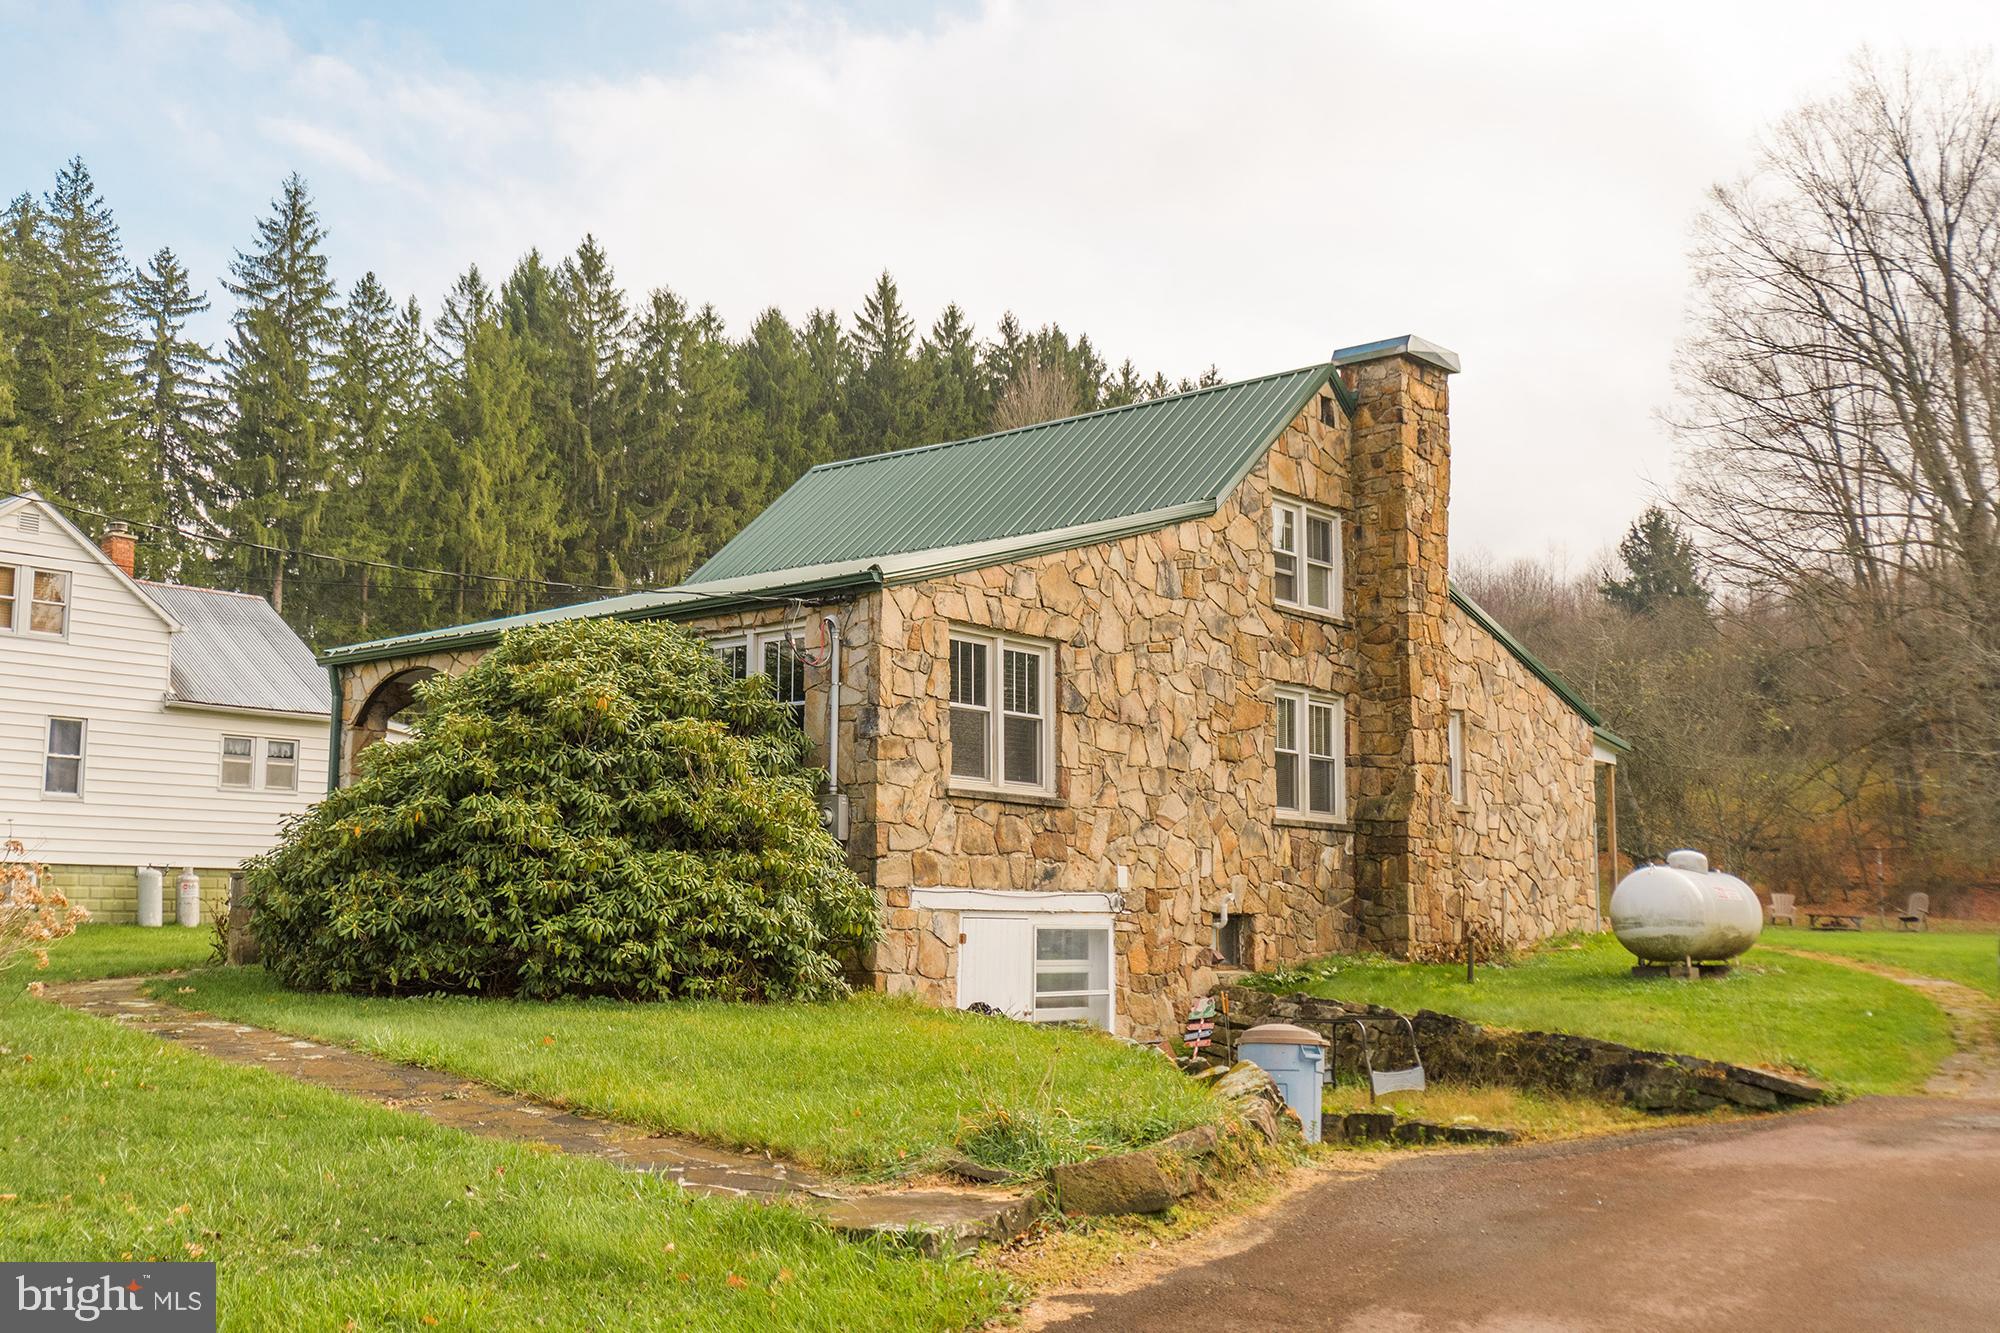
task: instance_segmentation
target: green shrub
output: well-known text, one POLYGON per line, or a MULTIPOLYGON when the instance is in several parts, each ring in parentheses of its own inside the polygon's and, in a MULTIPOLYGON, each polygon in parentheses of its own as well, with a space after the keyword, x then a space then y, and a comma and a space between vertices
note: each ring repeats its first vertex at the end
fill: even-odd
POLYGON ((298 989, 384 994, 458 991, 540 998, 586 995, 639 999, 693 997, 819 999, 843 991, 836 952, 874 938, 874 898, 817 819, 818 772, 806 765, 808 745, 761 678, 733 682, 698 638, 670 625, 581 620, 515 630, 463 676, 427 681, 413 739, 371 749, 360 776, 290 823, 279 846, 246 867, 264 963, 283 984, 298 989))

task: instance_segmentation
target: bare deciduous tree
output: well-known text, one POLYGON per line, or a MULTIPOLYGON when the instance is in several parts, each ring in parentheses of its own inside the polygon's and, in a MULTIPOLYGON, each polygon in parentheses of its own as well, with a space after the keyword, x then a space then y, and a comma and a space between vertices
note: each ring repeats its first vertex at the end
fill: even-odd
POLYGON ((1038 357, 1032 357, 1023 363, 1001 393, 995 405, 993 427, 998 432, 1074 415, 1082 409, 1074 380, 1059 367, 1048 364, 1038 357))

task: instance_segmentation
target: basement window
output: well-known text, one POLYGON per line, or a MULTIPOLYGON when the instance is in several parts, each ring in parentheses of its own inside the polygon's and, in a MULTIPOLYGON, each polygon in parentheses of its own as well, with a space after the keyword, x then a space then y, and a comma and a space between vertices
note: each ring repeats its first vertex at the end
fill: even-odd
POLYGON ((1216 952, 1219 965, 1234 968, 1250 968, 1254 937, 1254 917, 1238 913, 1229 917, 1228 921, 1217 928, 1216 952))
POLYGON ((1064 926, 1035 929, 1034 1016, 1035 1021, 1083 1021, 1100 1028, 1110 1028, 1110 932, 1102 929, 1064 926))
POLYGON ((1344 613, 1341 524, 1337 514, 1299 501, 1279 499, 1273 505, 1272 536, 1274 571, 1273 599, 1280 605, 1338 616, 1344 613))

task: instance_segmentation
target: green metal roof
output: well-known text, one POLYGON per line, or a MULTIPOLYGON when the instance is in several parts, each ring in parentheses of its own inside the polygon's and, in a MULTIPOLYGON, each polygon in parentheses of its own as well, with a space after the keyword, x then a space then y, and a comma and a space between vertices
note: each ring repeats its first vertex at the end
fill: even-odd
POLYGON ((1633 748, 1628 741, 1606 728, 1600 715, 1570 686, 1533 654, 1483 608, 1454 584, 1450 588, 1451 601, 1490 634, 1524 666, 1563 700, 1569 707, 1590 724, 1597 739, 1621 753, 1631 753, 1633 748))
POLYGON ((1005 544, 988 556, 1017 555, 1016 539, 1068 533, 1092 541, 1150 527, 1212 510, 1262 456, 1286 425, 1330 382, 1350 412, 1354 404, 1330 362, 980 437, 830 463, 812 468, 688 579, 690 585, 916 553, 1005 544))

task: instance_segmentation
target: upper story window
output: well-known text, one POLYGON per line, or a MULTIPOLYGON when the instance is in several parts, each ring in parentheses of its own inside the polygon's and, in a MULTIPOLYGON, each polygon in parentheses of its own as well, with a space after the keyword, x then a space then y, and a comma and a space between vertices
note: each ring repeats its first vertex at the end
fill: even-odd
POLYGON ((47 725, 43 783, 42 790, 45 795, 80 797, 82 793, 83 771, 87 727, 84 719, 51 717, 47 725))
POLYGON ((70 593, 69 575, 67 571, 0 565, 0 631, 24 632, 59 637, 67 634, 70 593))
POLYGON ((755 673, 770 679, 776 697, 784 704, 795 725, 804 730, 806 718, 805 667, 799 656, 797 642, 788 632, 776 631, 764 634, 716 640, 709 645, 732 678, 742 680, 755 673))
POLYGON ((1053 792, 1053 653, 1049 644, 954 630, 950 640, 950 680, 949 691, 951 775, 957 784, 1044 793, 1053 792))
POLYGON ((1346 818, 1345 762, 1346 737, 1344 699, 1300 690, 1279 690, 1274 697, 1274 752, 1276 775, 1276 805, 1280 815, 1339 823, 1346 818))
POLYGON ((1272 515, 1272 541, 1274 556, 1274 599, 1280 604, 1338 616, 1344 613, 1341 524, 1337 513, 1298 501, 1280 498, 1274 501, 1272 515))
POLYGON ((298 786, 298 744, 297 740, 240 736, 225 736, 221 738, 220 784, 224 789, 241 790, 296 791, 298 786), (259 755, 263 760, 259 782, 259 755))
POLYGON ((1448 752, 1448 774, 1450 798, 1455 805, 1464 806, 1468 800, 1468 790, 1465 757, 1465 713, 1461 710, 1454 710, 1449 713, 1447 730, 1448 752))

